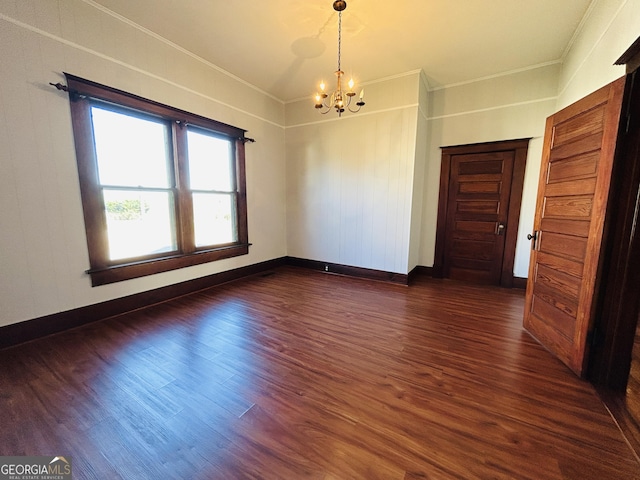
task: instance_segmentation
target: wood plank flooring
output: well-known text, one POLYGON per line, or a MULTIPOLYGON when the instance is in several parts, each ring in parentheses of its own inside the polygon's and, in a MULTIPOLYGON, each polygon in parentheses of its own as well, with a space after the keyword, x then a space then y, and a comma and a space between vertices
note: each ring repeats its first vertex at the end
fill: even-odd
POLYGON ((640 320, 637 325, 634 340, 634 344, 632 352, 632 359, 628 382, 626 394, 627 407, 630 415, 634 422, 637 430, 640 430, 640 320))
POLYGON ((577 378, 522 330, 523 292, 424 278, 409 287, 336 276, 285 266, 268 275, 244 279, 166 303, 0 351, 0 455, 62 455, 73 460, 74 479, 536 479, 639 479, 640 466, 591 386, 577 378))

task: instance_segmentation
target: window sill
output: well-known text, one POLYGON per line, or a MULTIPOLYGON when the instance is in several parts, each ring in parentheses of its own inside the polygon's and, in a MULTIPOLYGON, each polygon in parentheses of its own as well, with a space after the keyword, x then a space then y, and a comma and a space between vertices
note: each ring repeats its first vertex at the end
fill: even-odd
POLYGON ((104 268, 86 270, 91 277, 93 287, 117 282, 191 266, 237 256, 248 254, 250 244, 235 244, 233 245, 199 251, 189 254, 181 254, 168 257, 154 258, 149 260, 135 261, 130 263, 111 266, 104 268))

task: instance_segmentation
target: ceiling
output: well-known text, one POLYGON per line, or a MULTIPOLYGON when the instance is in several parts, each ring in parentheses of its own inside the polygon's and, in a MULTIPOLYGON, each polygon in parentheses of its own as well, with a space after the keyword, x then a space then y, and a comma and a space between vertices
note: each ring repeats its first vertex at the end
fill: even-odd
MULTIPOLYGON (((342 14, 342 69, 359 84, 420 69, 425 71, 431 89, 563 59, 565 52, 593 0, 349 0, 348 7, 342 14)), ((312 96, 323 78, 330 86, 337 66, 337 14, 332 7, 333 0, 98 0, 93 1, 168 40, 283 101, 312 96)))

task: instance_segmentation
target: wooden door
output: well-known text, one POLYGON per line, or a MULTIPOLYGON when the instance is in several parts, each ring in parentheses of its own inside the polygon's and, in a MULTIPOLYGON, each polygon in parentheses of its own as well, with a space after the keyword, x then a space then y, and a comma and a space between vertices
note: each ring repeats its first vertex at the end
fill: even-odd
POLYGON ((436 257, 434 263, 434 276, 508 287, 513 286, 513 268, 527 151, 529 139, 516 140, 450 147, 443 147, 442 152, 441 179, 436 244, 436 257))
POLYGON ((444 263, 444 275, 448 278, 498 285, 500 280, 505 241, 505 232, 506 228, 514 160, 514 151, 503 151, 486 153, 453 155, 451 159, 451 171, 450 175, 444 263))
POLYGON ((584 376, 588 350, 587 337, 593 322, 594 297, 600 264, 603 230, 624 87, 623 77, 555 114, 547 119, 532 241, 532 249, 525 304, 524 327, 536 338, 579 376, 584 376))

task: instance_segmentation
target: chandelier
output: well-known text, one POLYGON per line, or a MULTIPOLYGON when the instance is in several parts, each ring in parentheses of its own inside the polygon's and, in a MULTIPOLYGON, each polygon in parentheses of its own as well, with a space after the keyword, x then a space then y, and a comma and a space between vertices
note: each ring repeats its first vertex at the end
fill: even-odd
POLYGON ((341 34, 342 12, 347 6, 346 1, 342 0, 335 0, 333 3, 334 10, 338 12, 338 65, 335 74, 337 78, 337 84, 336 88, 330 95, 325 91, 326 87, 325 83, 321 82, 319 86, 320 90, 315 96, 315 108, 319 110, 321 114, 325 114, 334 108, 340 117, 346 108, 353 113, 357 112, 365 105, 364 98, 364 89, 361 90, 358 101, 354 103, 357 108, 351 108, 352 101, 357 94, 353 91, 354 82, 351 78, 347 84, 348 89, 343 91, 343 79, 344 73, 341 69, 341 34))

